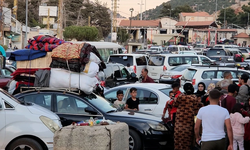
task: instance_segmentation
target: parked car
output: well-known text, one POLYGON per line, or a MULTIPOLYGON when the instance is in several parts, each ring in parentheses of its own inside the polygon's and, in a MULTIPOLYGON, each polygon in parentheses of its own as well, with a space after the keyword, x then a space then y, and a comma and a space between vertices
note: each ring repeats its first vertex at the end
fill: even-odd
POLYGON ((173 54, 178 54, 178 52, 183 51, 188 51, 189 50, 188 46, 178 45, 170 45, 169 47, 168 45, 167 51, 168 51, 173 54))
POLYGON ((11 79, 12 78, 11 74, 15 71, 15 67, 14 67, 11 65, 6 65, 4 69, 0 69, 0 88, 2 88, 6 90, 8 89, 7 85, 11 79))
POLYGON ((63 126, 66 126, 72 124, 72 122, 79 122, 84 120, 88 120, 91 116, 95 119, 105 119, 110 120, 116 122, 118 121, 127 123, 129 127, 129 146, 129 150, 138 150, 145 149, 152 150, 169 149, 167 148, 173 149, 173 132, 170 127, 165 124, 161 121, 160 117, 156 117, 152 115, 145 114, 138 112, 128 111, 124 111, 118 112, 116 108, 112 107, 112 104, 102 97, 92 94, 87 95, 79 91, 75 92, 71 91, 51 89, 47 88, 48 89, 39 89, 39 91, 33 90, 26 91, 22 93, 15 95, 22 103, 27 103, 25 102, 31 101, 36 103, 56 113, 60 118, 63 126))
POLYGON ((119 86, 106 91, 105 92, 104 94, 106 99, 113 103, 117 98, 115 93, 119 90, 122 90, 124 94, 124 98, 123 100, 125 103, 127 99, 130 98, 130 94, 129 90, 133 87, 137 88, 137 98, 139 98, 139 111, 142 112, 149 113, 159 117, 160 118, 163 112, 166 102, 170 99, 169 97, 169 93, 172 89, 170 85, 165 84, 149 83, 134 83, 136 84, 131 84, 119 86))
MULTIPOLYGON (((205 80, 210 80, 212 83, 212 79, 214 81, 219 81, 223 79, 223 75, 225 71, 230 71, 234 80, 238 80, 239 76, 241 76, 243 73, 247 73, 250 77, 250 72, 245 70, 239 69, 236 67, 218 66, 212 66, 208 67, 202 66, 190 66, 184 73, 181 78, 181 83, 182 87, 186 82, 192 83, 195 89, 197 89, 197 84, 205 80)), ((206 86, 208 86, 209 82, 208 81, 206 86)))
POLYGON ((206 44, 196 44, 195 48, 193 49, 195 50, 197 54, 203 54, 203 53, 206 49, 206 44))
POLYGON ((122 64, 129 70, 129 68, 134 71, 135 74, 136 72, 137 77, 139 77, 141 73, 141 71, 142 69, 147 67, 148 56, 145 54, 113 54, 115 55, 110 55, 107 62, 119 63, 122 64), (127 68, 127 64, 131 65, 129 66, 131 67, 127 68))
POLYGON ((26 102, 21 102, 7 93, 7 92, 0 88, 0 98, 1 96, 0 105, 0 119, 1 117, 0 126, 0 149, 2 150, 6 149, 7 150, 53 150, 53 137, 56 130, 60 129, 61 125, 60 121, 58 116, 52 112, 38 105, 32 103, 26 102))
POLYGON ((186 70, 187 68, 191 66, 191 64, 183 64, 185 65, 180 65, 170 69, 171 70, 167 70, 163 72, 162 73, 160 76, 159 83, 162 83, 171 84, 178 81, 186 70))
POLYGON ((214 60, 216 60, 213 58, 217 57, 221 57, 219 56, 229 59, 233 59, 233 53, 228 50, 219 48, 212 48, 206 52, 206 56, 214 60))
POLYGON ((170 55, 168 54, 158 54, 154 55, 150 55, 148 64, 147 69, 148 67, 149 74, 148 75, 157 82, 159 81, 160 75, 163 71, 168 70, 176 66, 186 64, 197 64, 204 65, 213 63, 213 61, 207 57, 202 55, 193 55, 175 54, 170 55))
POLYGON ((102 85, 106 87, 111 88, 119 85, 131 83, 134 83, 139 80, 138 79, 135 73, 131 73, 126 69, 124 65, 117 63, 107 63, 106 65, 106 69, 104 69, 104 77, 99 77, 102 81, 103 84, 102 85))
POLYGON ((250 49, 246 47, 240 47, 239 49, 245 57, 245 59, 249 59, 250 57, 250 49))
POLYGON ((150 47, 150 50, 156 52, 163 52, 164 51, 162 46, 156 46, 154 45, 150 47))

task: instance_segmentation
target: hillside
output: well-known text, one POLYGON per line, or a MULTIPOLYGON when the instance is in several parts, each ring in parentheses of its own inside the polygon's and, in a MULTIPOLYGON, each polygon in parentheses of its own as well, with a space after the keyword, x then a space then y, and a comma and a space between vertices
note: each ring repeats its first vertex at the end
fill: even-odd
MULTIPOLYGON (((196 11, 205 11, 209 13, 209 14, 213 14, 216 10, 216 0, 184 0, 186 1, 180 0, 170 0, 170 1, 166 3, 170 3, 172 8, 173 9, 178 6, 184 5, 186 4, 193 8, 196 11)), ((163 4, 160 5, 153 9, 148 10, 145 12, 142 13, 145 14, 146 12, 146 18, 147 20, 156 19, 160 16, 161 10, 163 8, 163 4)), ((230 6, 234 4, 238 4, 239 6, 239 0, 217 0, 217 8, 218 12, 219 10, 230 6)), ((248 1, 250 2, 249 0, 241 0, 241 4, 244 3, 246 3, 242 1, 248 1)))

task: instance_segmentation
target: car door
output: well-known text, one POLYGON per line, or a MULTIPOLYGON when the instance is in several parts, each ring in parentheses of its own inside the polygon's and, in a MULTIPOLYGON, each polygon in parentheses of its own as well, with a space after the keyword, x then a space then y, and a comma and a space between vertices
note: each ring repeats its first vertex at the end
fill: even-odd
POLYGON ((70 95, 60 94, 55 94, 54 105, 55 103, 55 111, 60 118, 61 122, 63 126, 71 125, 74 121, 75 123, 87 120, 89 120, 91 116, 92 117, 94 118, 101 119, 103 118, 101 114, 93 107, 85 101, 82 99, 70 95), (96 113, 90 113, 89 110, 92 110, 92 112, 98 112, 96 113))
MULTIPOLYGON (((139 98, 139 111, 142 112, 153 114, 153 113, 155 109, 158 104, 158 95, 154 92, 150 90, 147 89, 137 88, 137 98, 139 98)), ((128 98, 130 98, 131 97, 129 93, 128 98)))
POLYGON ((5 111, 4 107, 5 109, 4 104, 4 100, 2 100, 1 96, 0 98, 0 119, 1 117, 0 126, 0 140, 1 138, 0 143, 0 149, 1 149, 4 143, 4 140, 2 139, 5 139, 5 133, 6 135, 5 131, 6 132, 5 128, 6 118, 5 111))

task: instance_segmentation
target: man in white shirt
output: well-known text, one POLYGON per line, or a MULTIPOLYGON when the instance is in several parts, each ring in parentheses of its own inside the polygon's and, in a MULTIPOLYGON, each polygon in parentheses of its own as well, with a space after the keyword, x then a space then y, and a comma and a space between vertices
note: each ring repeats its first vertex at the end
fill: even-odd
POLYGON ((200 140, 202 141, 201 148, 201 150, 225 150, 226 148, 226 144, 224 126, 225 124, 227 130, 229 141, 229 145, 227 149, 229 150, 233 150, 233 134, 230 119, 229 112, 224 108, 219 106, 218 103, 219 100, 221 95, 221 92, 215 89, 209 92, 209 97, 210 105, 201 108, 198 113, 197 116, 197 120, 195 125, 195 129, 196 141, 198 144, 200 140), (202 133, 202 137, 201 138, 199 133, 201 123, 203 129, 202 133))

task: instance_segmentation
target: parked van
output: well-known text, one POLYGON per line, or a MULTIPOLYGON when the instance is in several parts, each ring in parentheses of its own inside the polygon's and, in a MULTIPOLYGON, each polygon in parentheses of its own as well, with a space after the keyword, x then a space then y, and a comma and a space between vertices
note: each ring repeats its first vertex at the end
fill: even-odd
POLYGON ((38 105, 31 103, 18 100, 10 95, 4 90, 0 89, 0 119, 1 117, 0 126, 0 149, 2 150, 6 149, 7 150, 31 149, 36 150, 53 150, 53 138, 55 131, 61 128, 62 125, 58 116, 52 112, 38 105))
POLYGON ((187 47, 189 46, 177 45, 170 45, 169 47, 168 45, 167 51, 169 51, 169 53, 176 54, 177 54, 181 51, 187 51, 191 50, 187 47))
POLYGON ((102 57, 105 63, 107 61, 108 57, 112 54, 121 54, 126 52, 122 46, 118 44, 111 42, 96 42, 82 41, 78 41, 76 42, 71 42, 74 43, 80 43, 85 42, 90 44, 96 47, 96 48, 102 57))
POLYGON ((162 52, 163 51, 163 47, 161 46, 151 46, 149 50, 151 50, 153 52, 162 52))
POLYGON ((157 55, 152 55, 149 57, 148 66, 147 66, 149 73, 148 75, 157 82, 159 81, 160 75, 163 71, 168 70, 176 66, 184 64, 211 64, 213 61, 207 57, 202 55, 196 55, 178 54, 155 54, 157 55))
POLYGON ((147 67, 147 63, 148 59, 146 54, 114 54, 109 56, 107 63, 108 62, 119 63, 124 65, 130 72, 131 74, 132 70, 136 75, 139 78, 141 74, 141 71, 142 69, 147 67), (130 67, 127 67, 127 66, 129 63, 130 67))

